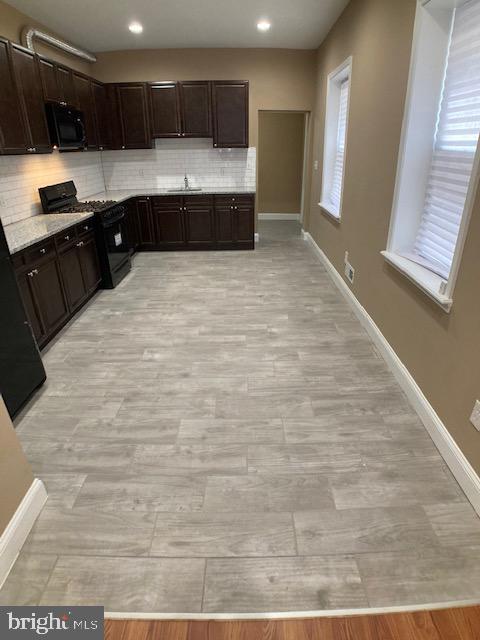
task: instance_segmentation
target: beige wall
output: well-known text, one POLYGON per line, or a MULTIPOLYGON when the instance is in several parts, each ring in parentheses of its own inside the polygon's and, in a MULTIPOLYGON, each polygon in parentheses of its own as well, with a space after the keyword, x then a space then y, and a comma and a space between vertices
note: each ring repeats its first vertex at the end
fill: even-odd
POLYGON ((480 398, 480 202, 478 196, 470 225, 451 313, 447 314, 396 271, 385 263, 380 253, 386 246, 392 203, 414 25, 415 0, 352 0, 318 53, 318 86, 315 128, 314 157, 320 159, 319 170, 313 174, 309 231, 341 274, 344 254, 347 249, 356 272, 353 292, 372 317, 415 379, 476 471, 480 473, 480 435, 470 423, 469 418, 476 398, 480 398), (349 56, 353 55, 352 87, 342 220, 340 224, 334 223, 321 213, 317 204, 320 192, 321 161, 326 81, 326 76, 349 56))
POLYGON ((305 117, 304 113, 260 111, 259 116, 258 151, 258 182, 257 187, 258 209, 259 213, 272 213, 299 214, 301 209, 304 144, 304 132, 305 117))
POLYGON ((33 475, 20 445, 4 403, 0 395, 0 537, 11 519, 33 481, 33 475))
POLYGON ((315 97, 315 77, 316 53, 312 51, 257 49, 161 49, 112 52, 98 54, 98 61, 93 67, 94 76, 103 81, 131 81, 138 80, 151 81, 170 80, 223 79, 250 80, 250 146, 257 146, 258 134, 258 120, 257 111, 262 110, 281 110, 308 111, 313 108, 315 97))
MULTIPOLYGON (((51 34, 61 38, 61 35, 56 34, 40 23, 34 20, 10 6, 0 0, 0 35, 16 43, 21 43, 21 31, 27 25, 37 27, 51 34)), ((91 73, 91 65, 76 58, 63 53, 58 49, 46 46, 40 44, 36 45, 37 52, 45 55, 52 59, 65 64, 72 68, 87 74, 91 73)))

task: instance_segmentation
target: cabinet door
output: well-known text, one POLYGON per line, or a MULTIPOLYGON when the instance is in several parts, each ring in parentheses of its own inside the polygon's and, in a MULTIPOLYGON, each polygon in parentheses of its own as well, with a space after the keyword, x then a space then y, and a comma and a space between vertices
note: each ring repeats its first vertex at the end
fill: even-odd
POLYGON ((184 198, 185 237, 188 248, 206 248, 215 244, 215 225, 213 203, 213 199, 205 198, 201 196, 197 198, 184 198))
POLYGON ((237 244, 246 248, 254 248, 254 208, 253 203, 242 203, 240 202, 234 206, 235 228, 235 239, 237 244))
POLYGON ((58 261, 56 258, 42 263, 37 264, 33 271, 35 274, 32 280, 36 298, 38 302, 40 313, 47 336, 55 330, 68 316, 68 306, 62 283, 58 261))
POLYGON ((183 201, 182 197, 154 197, 153 212, 156 231, 157 243, 164 249, 179 249, 185 247, 185 227, 183 205, 183 201))
POLYGON ((222 204, 215 206, 216 230, 216 241, 218 246, 226 245, 231 245, 234 240, 234 220, 233 205, 222 204))
POLYGON ((23 110, 21 105, 10 56, 9 43, 2 39, 0 44, 0 151, 5 154, 16 153, 25 153, 29 147, 29 138, 25 123, 23 110))
POLYGON ((139 229, 137 208, 136 201, 133 199, 128 202, 127 207, 126 221, 127 239, 129 249, 134 252, 138 249, 140 242, 140 233, 139 229))
POLYGON ((149 148, 152 146, 147 105, 147 96, 146 85, 143 83, 137 83, 126 85, 117 85, 117 96, 123 142, 121 147, 126 149, 149 148))
POLYGON ((97 130, 94 112, 94 102, 92 89, 90 79, 74 74, 74 83, 79 109, 83 112, 84 117, 87 145, 88 149, 96 149, 98 145, 97 134, 97 130))
POLYGON ((49 61, 39 57, 39 63, 40 77, 42 82, 44 98, 46 101, 61 102, 62 100, 62 95, 57 76, 57 70, 55 65, 49 61))
POLYGON ((87 292, 85 286, 82 272, 79 249, 76 243, 59 255, 59 259, 61 272, 70 311, 75 310, 81 303, 85 297, 87 292))
POLYGON ((110 144, 109 122, 110 112, 108 105, 107 89, 102 83, 92 82, 92 90, 93 94, 97 136, 97 142, 100 149, 107 148, 110 144))
POLYGON ((46 117, 42 86, 39 74, 37 58, 32 54, 12 44, 12 60, 21 101, 22 101, 29 133, 29 147, 34 148, 36 152, 52 152, 52 147, 50 141, 46 117))
POLYGON ((248 82, 217 81, 212 83, 213 121, 213 134, 215 147, 248 147, 248 82))
POLYGON ((146 197, 144 198, 137 198, 136 203, 138 225, 139 237, 139 244, 145 246, 154 245, 156 241, 151 204, 150 198, 146 197))
POLYGON ((149 85, 151 112, 152 134, 154 138, 160 138, 179 137, 181 133, 179 94, 177 83, 154 83, 149 85))
POLYGON ((211 112, 211 99, 210 82, 199 81, 197 82, 179 82, 182 123, 182 136, 191 137, 212 137, 211 112))
POLYGON ((20 292, 27 316, 37 343, 41 344, 43 339, 45 336, 45 332, 39 311, 36 303, 32 286, 33 273, 29 276, 28 273, 18 273, 17 278, 20 292))
POLYGON ((101 280, 101 275, 95 238, 94 234, 89 234, 78 243, 79 249, 80 261, 84 284, 87 295, 91 293, 97 289, 101 280))
POLYGON ((61 101, 71 106, 78 106, 77 96, 75 89, 75 85, 72 70, 59 66, 57 68, 57 76, 59 88, 60 89, 61 101))

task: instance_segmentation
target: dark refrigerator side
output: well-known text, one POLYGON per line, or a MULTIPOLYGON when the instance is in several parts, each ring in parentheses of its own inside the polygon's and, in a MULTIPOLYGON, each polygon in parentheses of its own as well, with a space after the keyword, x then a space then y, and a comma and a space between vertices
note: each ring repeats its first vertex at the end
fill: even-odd
POLYGON ((41 357, 23 306, 2 224, 0 223, 0 393, 12 418, 16 415, 35 390, 42 385, 46 378, 46 374, 42 362, 41 357))

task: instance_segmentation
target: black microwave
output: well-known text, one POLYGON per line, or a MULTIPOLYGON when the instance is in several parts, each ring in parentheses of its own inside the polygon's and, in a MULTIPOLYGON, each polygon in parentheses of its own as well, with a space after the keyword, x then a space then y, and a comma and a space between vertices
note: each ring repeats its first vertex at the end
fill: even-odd
POLYGON ((67 151, 84 149, 86 145, 86 139, 83 112, 74 109, 68 106, 52 103, 47 103, 46 108, 47 118, 51 142, 55 146, 61 151, 67 151))

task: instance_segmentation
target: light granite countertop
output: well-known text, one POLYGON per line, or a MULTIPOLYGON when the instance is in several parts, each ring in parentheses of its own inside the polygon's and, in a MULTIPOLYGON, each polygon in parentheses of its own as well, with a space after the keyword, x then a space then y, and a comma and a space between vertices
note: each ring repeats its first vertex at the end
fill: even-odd
POLYGON ((15 223, 5 226, 4 229, 7 241, 11 254, 18 252, 65 229, 94 216, 93 212, 84 212, 82 213, 69 213, 59 214, 37 215, 15 223))
POLYGON ((228 195, 233 194, 254 195, 256 190, 236 187, 219 187, 217 188, 203 188, 199 191, 185 191, 180 188, 175 191, 163 188, 151 189, 152 188, 136 189, 114 190, 106 191, 94 194, 84 200, 113 200, 117 202, 125 201, 133 197, 142 196, 168 196, 183 195, 187 196, 216 195, 228 195))

